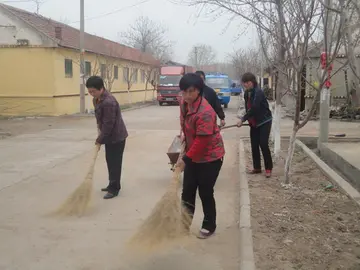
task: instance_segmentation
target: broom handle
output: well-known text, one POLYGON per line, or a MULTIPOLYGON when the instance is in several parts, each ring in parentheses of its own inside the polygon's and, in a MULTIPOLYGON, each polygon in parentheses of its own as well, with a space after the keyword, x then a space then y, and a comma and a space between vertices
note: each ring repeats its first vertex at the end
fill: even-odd
MULTIPOLYGON (((219 126, 220 130, 232 128, 237 127, 237 124, 232 124, 234 125, 230 125, 222 127, 219 126)), ((247 124, 242 124, 242 126, 249 126, 249 124, 245 123, 247 124)))
MULTIPOLYGON (((173 174, 174 184, 175 184, 177 188, 178 187, 180 183, 180 178, 181 172, 179 168, 175 164, 175 169, 173 174)), ((185 152, 185 142, 186 141, 182 142, 181 149, 177 162, 178 164, 178 161, 182 159, 185 152)))
POLYGON ((94 150, 94 154, 92 162, 87 175, 89 176, 89 175, 93 174, 94 168, 98 154, 98 153, 100 150, 101 146, 100 144, 96 144, 94 150))

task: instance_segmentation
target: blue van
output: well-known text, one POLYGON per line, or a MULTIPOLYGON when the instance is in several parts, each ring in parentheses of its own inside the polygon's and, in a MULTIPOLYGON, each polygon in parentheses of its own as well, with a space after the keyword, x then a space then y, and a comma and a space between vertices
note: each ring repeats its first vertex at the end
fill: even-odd
POLYGON ((231 81, 228 75, 219 73, 210 73, 206 74, 206 85, 214 89, 217 94, 218 98, 220 102, 224 107, 224 108, 228 108, 228 104, 230 103, 231 95, 231 81))

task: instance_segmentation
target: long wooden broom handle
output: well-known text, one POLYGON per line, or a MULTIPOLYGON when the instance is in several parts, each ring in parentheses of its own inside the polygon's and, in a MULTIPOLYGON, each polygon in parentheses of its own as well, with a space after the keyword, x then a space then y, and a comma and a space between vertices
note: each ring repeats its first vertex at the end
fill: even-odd
MULTIPOLYGON (((236 125, 238 124, 234 124, 232 125, 225 126, 223 127, 219 126, 220 130, 233 128, 238 126, 236 125)), ((249 124, 242 124, 242 126, 249 126, 249 124)))
MULTIPOLYGON (((176 188, 178 188, 180 183, 180 177, 181 173, 180 168, 176 166, 178 164, 175 164, 175 168, 173 174, 173 181, 176 186, 176 188)), ((185 152, 185 141, 183 141, 181 146, 181 150, 178 158, 177 163, 182 159, 185 152)))
POLYGON ((93 158, 87 174, 87 176, 92 176, 93 172, 94 172, 94 168, 98 154, 98 153, 100 150, 101 146, 100 144, 96 144, 94 149, 93 158))

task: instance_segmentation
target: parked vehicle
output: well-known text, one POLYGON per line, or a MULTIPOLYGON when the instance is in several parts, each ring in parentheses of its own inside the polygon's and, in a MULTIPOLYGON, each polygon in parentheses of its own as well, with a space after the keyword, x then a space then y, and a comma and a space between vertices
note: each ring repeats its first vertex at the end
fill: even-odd
POLYGON ((194 68, 190 66, 182 65, 173 65, 169 66, 165 66, 161 67, 159 83, 157 89, 157 99, 161 107, 164 103, 171 104, 179 104, 180 100, 180 93, 179 84, 180 80, 185 73, 194 72, 194 68))
POLYGON ((231 95, 234 96, 239 96, 242 92, 242 87, 240 85, 239 81, 235 80, 232 80, 231 89, 231 95))
POLYGON ((220 73, 210 73, 206 74, 206 84, 210 87, 214 89, 217 94, 218 98, 220 102, 224 107, 224 108, 228 108, 228 104, 230 103, 231 95, 231 89, 232 84, 231 80, 228 76, 228 75, 220 73))

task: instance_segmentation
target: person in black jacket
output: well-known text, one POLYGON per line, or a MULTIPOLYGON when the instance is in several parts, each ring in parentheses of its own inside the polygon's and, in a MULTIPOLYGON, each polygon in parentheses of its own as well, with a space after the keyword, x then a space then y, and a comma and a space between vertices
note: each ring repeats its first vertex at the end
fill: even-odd
MULTIPOLYGON (((221 126, 225 126, 226 122, 225 121, 225 115, 220 102, 214 89, 211 88, 205 84, 203 89, 203 95, 208 102, 212 107, 220 119, 221 121, 221 126)), ((199 70, 199 71, 194 72, 198 75, 203 79, 204 83, 205 83, 206 77, 205 79, 205 74, 204 72, 199 70)))
POLYGON ((260 148, 263 155, 266 175, 267 178, 271 177, 271 173, 273 166, 272 158, 269 146, 269 138, 271 130, 272 120, 272 114, 269 108, 269 105, 264 93, 258 86, 255 75, 251 73, 245 73, 242 77, 242 82, 246 90, 244 94, 245 106, 246 112, 244 116, 242 116, 237 125, 241 127, 244 121, 248 121, 250 128, 251 147, 252 151, 253 165, 253 169, 248 173, 257 174, 262 172, 261 165, 260 148))

